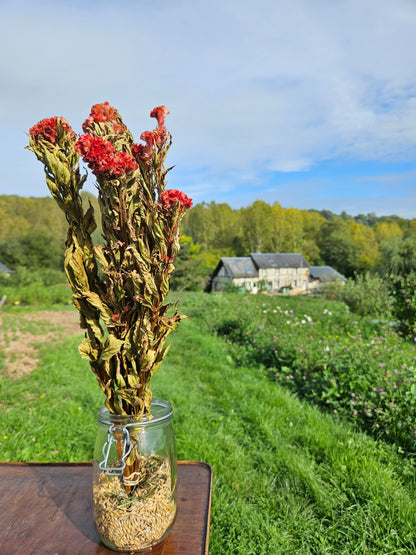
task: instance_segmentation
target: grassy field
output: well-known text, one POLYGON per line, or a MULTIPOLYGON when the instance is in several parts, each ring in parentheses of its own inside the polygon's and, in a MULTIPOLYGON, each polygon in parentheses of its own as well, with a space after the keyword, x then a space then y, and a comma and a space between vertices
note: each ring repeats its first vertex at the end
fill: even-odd
MULTIPOLYGON (((169 399, 174 407, 174 424, 179 459, 202 460, 212 465, 214 472, 210 549, 211 555, 336 554, 407 554, 416 552, 416 483, 411 462, 396 453, 393 447, 357 431, 354 426, 303 401, 253 365, 238 364, 224 339, 206 331, 203 298, 186 294, 182 300, 183 311, 191 315, 172 337, 172 347, 160 371, 155 376, 152 389, 155 396, 169 399)), ((2 313, 1 338, 3 355, 0 361, 0 459, 6 461, 91 461, 95 434, 96 412, 104 399, 87 364, 80 357, 76 348, 82 335, 69 327, 63 332, 49 310, 38 320, 39 309, 10 308, 2 313), (32 349, 22 358, 10 355, 10 346, 23 337, 32 349), (37 363, 25 373, 23 361, 32 359, 37 363)), ((241 305, 241 299, 235 295, 231 302, 241 305)))

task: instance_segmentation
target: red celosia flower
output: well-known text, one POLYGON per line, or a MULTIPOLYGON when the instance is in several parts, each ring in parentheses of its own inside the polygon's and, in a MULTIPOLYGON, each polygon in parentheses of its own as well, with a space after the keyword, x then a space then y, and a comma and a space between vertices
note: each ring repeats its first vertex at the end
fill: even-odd
POLYGON ((93 137, 89 135, 81 135, 75 145, 75 149, 78 153, 88 164, 95 175, 100 175, 110 177, 120 177, 121 175, 133 172, 138 166, 137 162, 131 158, 131 156, 124 152, 115 152, 112 143, 99 137, 93 137))
POLYGON ((148 146, 153 146, 156 141, 157 143, 157 137, 154 132, 149 131, 145 131, 141 134, 140 139, 146 142, 148 146))
POLYGON ((84 122, 82 126, 84 133, 89 133, 93 131, 94 127, 94 123, 110 122, 113 126, 115 132, 120 133, 125 131, 124 126, 115 122, 118 114, 116 109, 111 106, 108 102, 105 102, 92 106, 90 114, 88 118, 84 122))
POLYGON ((138 162, 139 160, 148 165, 150 165, 152 160, 153 152, 153 145, 148 144, 144 145, 139 143, 134 143, 131 148, 133 156, 138 162))
POLYGON ((77 152, 80 156, 85 157, 87 156, 90 149, 93 141, 94 139, 93 137, 87 134, 83 135, 80 135, 74 147, 77 152))
POLYGON ((184 210, 188 209, 192 207, 192 200, 188 197, 182 192, 174 189, 164 191, 161 196, 160 199, 162 203, 166 208, 171 208, 169 207, 173 206, 177 201, 184 210))
POLYGON ((153 132, 154 137, 155 135, 155 141, 158 146, 160 146, 166 142, 168 137, 168 133, 166 127, 157 127, 153 132))
POLYGON ((142 157, 143 156, 143 152, 145 148, 146 147, 142 144, 138 143, 134 143, 131 148, 132 154, 135 159, 138 159, 142 157))
POLYGON ((131 173, 137 169, 138 165, 136 161, 128 154, 124 152, 116 152, 114 155, 114 160, 111 162, 110 167, 111 170, 115 176, 122 176, 120 175, 131 173))
POLYGON ((105 172, 107 167, 111 164, 111 160, 114 155, 114 149, 112 143, 103 139, 100 137, 93 137, 86 134, 79 137, 75 145, 75 149, 78 153, 88 164, 91 170, 96 174, 105 172))
POLYGON ((156 135, 150 131, 146 131, 141 134, 140 138, 146 142, 146 146, 139 143, 136 143, 132 145, 131 149, 133 157, 137 160, 140 160, 146 164, 150 165, 152 158, 154 149, 154 145, 157 140, 156 135))
POLYGON ((117 123, 113 123, 112 126, 113 130, 117 133, 121 134, 125 132, 126 131, 126 127, 122 124, 117 123))
POLYGON ((103 102, 105 103, 100 103, 92 106, 90 116, 93 117, 94 121, 101 122, 112 120, 116 118, 117 113, 116 109, 111 106, 108 102, 103 102))
POLYGON ((60 126, 71 138, 75 137, 75 134, 65 118, 61 117, 53 117, 44 119, 39 122, 29 130, 29 134, 34 138, 42 138, 54 144, 56 140, 58 132, 58 126, 60 126))
POLYGON ((151 111, 150 116, 156 118, 158 122, 158 127, 160 128, 164 127, 164 122, 166 115, 170 113, 168 109, 164 106, 158 106, 160 107, 156 107, 151 111))

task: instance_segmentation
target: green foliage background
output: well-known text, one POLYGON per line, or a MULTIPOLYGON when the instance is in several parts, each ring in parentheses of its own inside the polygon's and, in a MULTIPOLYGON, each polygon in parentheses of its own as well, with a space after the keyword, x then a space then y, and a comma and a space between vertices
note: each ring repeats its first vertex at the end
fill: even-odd
MULTIPOLYGON (((176 263, 177 272, 173 282, 174 289, 201 288, 207 283, 204 279, 215 267, 222 256, 245 256, 252 252, 302 252, 312 265, 330 265, 348 277, 369 272, 385 275, 416 271, 416 218, 407 220, 394 215, 378 217, 374 214, 351 216, 344 212, 338 215, 328 211, 304 210, 282 207, 278 202, 271 205, 260 200, 246 207, 235 210, 226 204, 202 203, 196 205, 186 213, 182 223, 183 247, 182 253, 176 263), (190 273, 194 277, 189 284, 190 273)), ((22 266, 34 269, 45 268, 62 269, 67 227, 65 220, 52 198, 27 198, 3 194, 0 198, 0 261, 13 269, 22 266)), ((97 199, 89 193, 83 193, 83 202, 91 202, 97 208, 97 199)), ((101 242, 101 226, 98 220, 98 227, 94 234, 94 241, 101 242)))
MULTIPOLYGON (((10 195, 0 195, 0 262, 14 270, 20 266, 32 269, 46 269, 63 270, 63 264, 68 225, 63 214, 52 197, 38 198, 32 197, 28 198, 10 195)), ((83 192, 83 203, 92 202, 94 206, 98 208, 98 201, 94 196, 83 192)), ((101 228, 96 230, 95 234, 98 238, 101 233, 101 228)))

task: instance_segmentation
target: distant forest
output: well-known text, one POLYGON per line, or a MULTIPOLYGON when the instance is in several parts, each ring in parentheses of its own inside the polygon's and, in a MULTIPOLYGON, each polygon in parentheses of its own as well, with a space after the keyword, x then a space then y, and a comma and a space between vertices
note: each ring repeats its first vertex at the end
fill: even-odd
POLYGON ((190 237, 194 243, 200 246, 199 255, 208 267, 214 267, 221 256, 245 256, 252 252, 277 252, 302 253, 312 265, 330 265, 347 277, 370 272, 382 275, 416 270, 416 218, 409 220, 394 215, 378 217, 374 213, 351 216, 344 212, 338 215, 326 210, 301 210, 293 208, 284 208, 277 202, 271 205, 261 201, 257 201, 247 207, 236 210, 231 209, 227 204, 205 203, 198 204, 187 213, 183 221, 183 230, 185 235, 190 237))
MULTIPOLYGON (((224 203, 218 204, 214 202, 197 204, 185 215, 182 225, 182 249, 176 263, 178 275, 175 279, 201 279, 212 271, 222 256, 245 256, 252 252, 301 252, 312 265, 330 265, 347 277, 369 272, 383 275, 403 273, 416 270, 416 218, 409 220, 393 215, 380 217, 373 213, 352 216, 344 212, 338 215, 326 210, 303 210, 282 207, 278 202, 271 205, 259 200, 248 206, 236 210, 224 203)), ((0 261, 13 269, 17 267, 62 269, 67 226, 64 216, 52 198, 29 198, 10 195, 0 195, 0 261)), ((90 193, 83 193, 85 204, 92 203, 98 213, 98 200, 90 193)), ((97 228, 95 240, 99 243, 101 234, 97 228)))

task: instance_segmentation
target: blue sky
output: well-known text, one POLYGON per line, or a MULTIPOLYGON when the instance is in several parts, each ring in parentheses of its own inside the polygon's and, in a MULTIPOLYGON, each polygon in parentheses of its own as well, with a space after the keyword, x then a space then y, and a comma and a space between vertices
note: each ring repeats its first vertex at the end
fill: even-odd
MULTIPOLYGON (((416 2, 410 0, 212 0, 94 1, 66 0, 0 1, 0 97, 0 195, 49 196, 41 165, 25 147, 27 130, 40 119, 56 115, 66 117, 77 133, 94 103, 107 101, 117 108, 138 141, 141 132, 155 125, 148 115, 154 106, 165 104, 171 111, 166 123, 174 138, 168 162, 175 167, 169 175, 169 187, 181 189, 196 202, 225 202, 234 208, 246 206, 258 199, 288 207, 383 215, 396 214, 408 218, 416 218, 416 2)), ((87 188, 94 191, 93 180, 87 188)))

